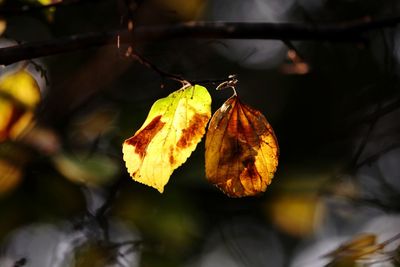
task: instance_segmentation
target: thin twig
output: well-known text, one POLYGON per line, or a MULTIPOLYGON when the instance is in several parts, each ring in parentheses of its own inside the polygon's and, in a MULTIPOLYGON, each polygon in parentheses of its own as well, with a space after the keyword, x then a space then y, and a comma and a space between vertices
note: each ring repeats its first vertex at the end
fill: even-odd
MULTIPOLYGON (((350 169, 355 167, 365 149, 365 148, 367 145, 374 128, 380 117, 375 117, 369 125, 368 129, 366 133, 360 143, 353 158, 350 162, 348 168, 350 169)), ((381 104, 378 104, 376 112, 379 112, 381 108, 381 104)))
POLYGON ((378 110, 375 112, 369 115, 364 116, 363 118, 358 121, 358 123, 369 123, 390 113, 395 111, 400 108, 400 97, 397 97, 394 101, 382 107, 378 110))
POLYGON ((383 155, 391 151, 400 147, 400 144, 396 143, 395 143, 376 153, 368 157, 357 163, 354 167, 356 170, 364 165, 369 164, 380 158, 383 155))
POLYGON ((231 81, 237 77, 231 75, 226 78, 215 79, 193 80, 185 79, 183 76, 168 72, 162 69, 143 56, 136 52, 131 51, 128 55, 130 57, 136 60, 143 65, 148 68, 159 74, 162 79, 168 79, 176 81, 184 84, 188 83, 192 85, 199 84, 214 84, 212 85, 219 84, 225 82, 231 81))
POLYGON ((62 38, 44 41, 32 42, 4 48, 0 48, 0 64, 7 65, 23 60, 80 50, 86 48, 111 44, 115 44, 115 41, 119 35, 122 42, 131 44, 132 42, 155 40, 162 40, 180 38, 229 39, 260 39, 283 40, 306 40, 340 42, 366 42, 364 34, 370 31, 383 28, 394 27, 400 23, 400 17, 394 17, 377 20, 362 21, 334 24, 316 25, 300 23, 253 23, 231 22, 196 22, 180 23, 171 25, 149 26, 136 27, 133 33, 128 30, 117 30, 106 32, 95 32, 69 36, 62 38))
POLYGON ((117 181, 112 185, 108 191, 108 195, 103 204, 100 208, 96 211, 95 216, 97 219, 104 217, 107 212, 110 208, 122 186, 125 181, 125 176, 120 176, 117 181))
POLYGON ((159 74, 162 78, 167 78, 171 80, 176 80, 174 81, 182 82, 186 81, 182 76, 171 73, 168 72, 163 70, 157 66, 141 55, 136 52, 135 52, 128 55, 132 58, 136 60, 146 67, 154 71, 159 74))
POLYGON ((286 40, 282 40, 282 41, 287 47, 295 52, 300 60, 304 61, 305 59, 305 58, 293 44, 291 41, 286 40))

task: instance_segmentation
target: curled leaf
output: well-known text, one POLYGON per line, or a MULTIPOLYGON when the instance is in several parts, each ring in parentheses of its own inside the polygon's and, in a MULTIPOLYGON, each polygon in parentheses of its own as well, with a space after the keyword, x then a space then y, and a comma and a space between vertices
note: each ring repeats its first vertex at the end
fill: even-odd
POLYGON ((136 132, 134 136, 126 140, 123 145, 123 150, 124 158, 128 171, 134 180, 155 188, 162 193, 164 188, 168 181, 170 176, 175 169, 185 162, 200 141, 205 132, 205 127, 211 116, 211 98, 206 88, 198 85, 186 86, 170 94, 168 97, 160 99, 154 103, 143 126, 136 132))
POLYGON ((266 119, 259 111, 241 103, 236 94, 224 103, 219 110, 215 112, 210 122, 206 138, 206 151, 205 158, 207 179, 230 197, 234 197, 253 196, 265 191, 267 187, 271 182, 277 167, 279 150, 276 138, 272 128, 266 119))

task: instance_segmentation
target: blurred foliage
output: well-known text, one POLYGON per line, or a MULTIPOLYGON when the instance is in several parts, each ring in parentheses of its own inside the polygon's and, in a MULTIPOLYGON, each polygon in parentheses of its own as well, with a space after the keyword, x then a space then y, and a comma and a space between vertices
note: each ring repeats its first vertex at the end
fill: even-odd
POLYGON ((202 14, 204 10, 206 4, 206 0, 172 0, 166 1, 158 0, 154 0, 155 4, 161 7, 167 11, 173 13, 181 19, 184 20, 194 20, 200 17, 202 14))
MULTIPOLYGON (((383 264, 385 266, 394 266, 389 262, 394 262, 394 265, 397 260, 394 256, 395 251, 387 252, 383 252, 384 247, 386 242, 381 243, 377 243, 375 234, 364 233, 354 237, 349 241, 341 245, 336 249, 324 256, 332 259, 330 263, 326 266, 338 267, 353 266, 373 265, 377 263, 383 264)), ((396 237, 399 238, 400 236, 396 237)))
MULTIPOLYGON (((249 40, 164 40, 134 44, 134 48, 160 68, 191 80, 218 79, 237 73, 239 80, 237 90, 244 102, 259 109, 269 120, 277 135, 281 153, 277 174, 265 194, 255 198, 230 199, 206 182, 204 171, 204 143, 200 143, 186 163, 176 170, 164 193, 160 194, 132 181, 124 166, 121 149, 122 142, 140 127, 154 101, 169 94, 181 84, 163 78, 140 63, 124 57, 126 44, 87 49, 15 64, 0 70, 0 266, 18 263, 31 251, 25 265, 33 264, 36 251, 48 251, 39 255, 43 260, 59 247, 72 252, 76 267, 115 264, 115 243, 133 241, 141 245, 128 247, 125 256, 140 255, 140 266, 275 266, 354 266, 354 258, 336 257, 349 249, 366 252, 399 233, 399 160, 400 130, 399 117, 400 97, 398 73, 400 56, 398 27, 375 30, 365 36, 367 43, 296 42, 283 44, 279 41, 249 40), (126 229, 114 232, 111 216, 121 221, 126 229), (37 231, 25 228, 35 223, 53 225, 37 231), (55 231, 59 239, 49 242, 55 231), (360 232, 371 233, 359 239, 360 232), (113 240, 117 236, 130 238, 113 240)), ((3 45, 45 40, 82 33, 107 31, 123 27, 120 19, 128 17, 126 3, 131 3, 133 26, 163 24, 195 19, 240 21, 343 22, 388 17, 400 12, 400 2, 391 0, 384 3, 371 0, 318 0, 178 1, 103 1, 88 1, 56 7, 2 14, 3 45)), ((206 84, 213 99, 213 112, 230 96, 232 92, 214 90, 214 85, 206 84)), ((372 255, 390 253, 390 264, 398 267, 399 244, 395 241, 372 255)), ((2 10, 11 10, 26 4, 38 7, 38 1, 0 1, 2 10)), ((372 266, 371 262, 360 261, 356 264, 372 266)))
POLYGON ((90 186, 97 185, 104 185, 111 182, 116 175, 118 171, 118 167, 116 162, 107 157, 98 154, 96 155, 92 155, 85 153, 71 155, 64 153, 60 153, 53 158, 56 167, 65 177, 74 182, 90 186))
MULTIPOLYGON (((5 32, 7 25, 6 20, 5 20, 1 18, 0 19, 0 36, 3 35, 4 31, 5 32)), ((1 1, 0 3, 1 5, 1 1)))
POLYGON ((22 170, 18 167, 13 164, 15 163, 11 163, 4 160, 0 160, 0 196, 12 190, 20 183, 22 176, 22 170))
POLYGON ((15 139, 32 121, 34 109, 38 104, 40 100, 40 90, 36 81, 28 71, 20 70, 13 73, 5 74, 1 77, 0 82, 0 141, 3 141, 9 138, 15 139))

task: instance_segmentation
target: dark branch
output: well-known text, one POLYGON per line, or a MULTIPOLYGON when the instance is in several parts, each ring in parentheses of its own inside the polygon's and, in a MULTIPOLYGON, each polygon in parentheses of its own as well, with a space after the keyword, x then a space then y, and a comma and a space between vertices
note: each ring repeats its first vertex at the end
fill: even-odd
POLYGON ((100 221, 103 220, 107 212, 111 207, 111 206, 118 194, 123 185, 126 180, 124 178, 126 177, 120 176, 117 181, 112 185, 111 186, 108 191, 108 195, 105 200, 102 206, 97 210, 96 211, 94 215, 96 219, 100 221))
POLYGON ((293 41, 294 40, 307 40, 341 42, 362 42, 366 40, 364 34, 370 31, 389 27, 393 27, 400 23, 400 17, 395 17, 372 21, 365 20, 356 22, 327 25, 316 25, 296 23, 251 23, 229 22, 191 22, 172 25, 150 26, 143 26, 135 28, 133 33, 126 30, 90 33, 70 36, 58 39, 36 42, 27 43, 0 49, 0 64, 5 65, 11 64, 21 60, 29 59, 74 51, 91 47, 99 46, 116 43, 118 35, 122 43, 130 43, 139 41, 160 40, 179 38, 234 39, 265 39, 293 41))
POLYGON ((20 15, 24 13, 40 11, 49 9, 51 8, 68 6, 86 3, 95 2, 100 2, 97 0, 63 0, 63 1, 51 3, 47 5, 31 4, 25 4, 17 6, 10 6, 0 7, 0 15, 4 16, 13 15, 20 15))

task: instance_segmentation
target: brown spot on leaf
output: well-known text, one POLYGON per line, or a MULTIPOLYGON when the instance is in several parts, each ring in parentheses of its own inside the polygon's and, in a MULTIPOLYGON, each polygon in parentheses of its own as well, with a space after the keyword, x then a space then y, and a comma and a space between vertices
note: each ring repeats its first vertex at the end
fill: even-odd
POLYGON ((174 151, 175 150, 171 147, 170 146, 169 161, 172 166, 175 162, 175 159, 173 155, 174 151))
POLYGON ((177 143, 178 148, 185 148, 189 146, 190 146, 194 136, 198 135, 198 132, 201 127, 202 129, 209 119, 209 117, 205 115, 196 113, 190 121, 189 123, 189 127, 185 129, 182 130, 182 134, 180 138, 177 143))
POLYGON ((131 145, 135 147, 135 151, 142 159, 146 154, 146 150, 149 144, 155 135, 162 129, 165 124, 165 123, 161 121, 161 115, 154 117, 152 121, 144 128, 134 136, 130 138, 125 141, 126 144, 131 145))
POLYGON ((255 160, 256 159, 252 158, 250 159, 245 161, 244 166, 245 164, 245 167, 241 173, 240 176, 241 182, 246 185, 245 187, 248 192, 252 192, 252 194, 255 194, 261 191, 262 191, 262 189, 263 183, 259 183, 261 182, 262 178, 257 169, 255 165, 255 160))

